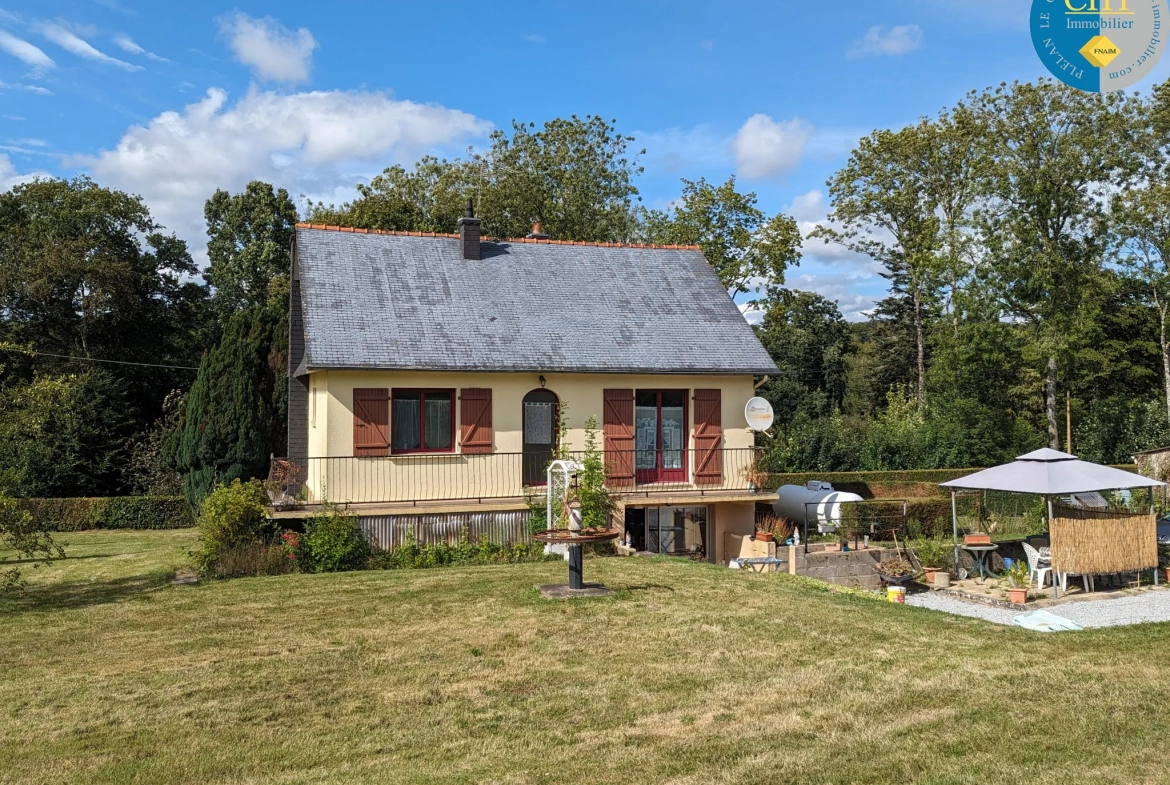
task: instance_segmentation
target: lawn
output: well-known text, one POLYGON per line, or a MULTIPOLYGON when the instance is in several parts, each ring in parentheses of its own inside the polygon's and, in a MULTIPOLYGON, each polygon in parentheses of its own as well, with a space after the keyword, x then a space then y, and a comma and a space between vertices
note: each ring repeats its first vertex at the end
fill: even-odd
POLYGON ((620 590, 617 598, 554 603, 540 600, 532 585, 564 579, 563 564, 273 577, 170 587, 168 575, 194 542, 191 531, 70 533, 69 558, 33 572, 25 595, 0 600, 0 782, 23 783, 818 783, 986 783, 1167 782, 1170 625, 1150 625, 1047 636, 821 590, 784 576, 750 574, 677 560, 603 559, 586 562, 586 575, 620 590))

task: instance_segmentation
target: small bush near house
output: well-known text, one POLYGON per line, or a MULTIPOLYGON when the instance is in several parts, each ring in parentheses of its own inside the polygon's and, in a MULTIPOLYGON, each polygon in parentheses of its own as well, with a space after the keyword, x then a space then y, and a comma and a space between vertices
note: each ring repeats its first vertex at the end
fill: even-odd
POLYGON ((315 572, 332 572, 353 570, 362 568, 370 554, 370 547, 356 516, 343 514, 335 509, 329 509, 322 513, 308 517, 305 524, 305 533, 301 543, 301 558, 305 568, 315 572))
POLYGON ((375 552, 369 560, 369 565, 376 569, 415 569, 435 567, 481 565, 501 563, 513 563, 536 562, 562 559, 559 555, 545 556, 543 544, 537 543, 518 543, 509 547, 489 540, 485 536, 475 543, 470 542, 465 528, 455 546, 445 542, 420 545, 410 533, 403 544, 394 548, 375 552))
POLYGON ((200 549, 193 554, 198 567, 204 573, 217 574, 216 564, 221 558, 237 561, 246 560, 253 549, 262 549, 266 544, 269 527, 265 502, 267 498, 262 483, 256 480, 243 483, 236 479, 231 484, 218 486, 203 502, 198 524, 200 549))
POLYGON ((207 571, 209 575, 219 578, 253 577, 294 573, 300 570, 299 552, 301 547, 300 536, 295 532, 286 529, 279 537, 275 537, 266 542, 249 542, 231 546, 225 549, 207 571))

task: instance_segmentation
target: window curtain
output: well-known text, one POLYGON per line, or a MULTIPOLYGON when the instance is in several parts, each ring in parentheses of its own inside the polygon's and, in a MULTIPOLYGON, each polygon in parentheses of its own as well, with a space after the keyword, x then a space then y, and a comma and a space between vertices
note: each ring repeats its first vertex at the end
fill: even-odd
POLYGON ((420 401, 416 398, 395 398, 393 402, 393 421, 392 425, 393 441, 393 449, 398 450, 414 450, 420 448, 421 433, 420 401))
POLYGON ((425 429, 427 449, 440 450, 450 448, 452 443, 451 422, 451 400, 448 394, 427 394, 425 401, 426 425, 425 429))

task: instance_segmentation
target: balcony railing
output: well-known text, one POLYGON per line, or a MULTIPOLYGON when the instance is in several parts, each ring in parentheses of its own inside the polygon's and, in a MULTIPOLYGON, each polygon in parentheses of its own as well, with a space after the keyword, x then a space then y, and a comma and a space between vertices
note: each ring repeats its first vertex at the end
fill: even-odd
MULTIPOLYGON (((328 502, 345 504, 406 503, 506 499, 518 499, 534 493, 542 495, 548 456, 518 453, 454 454, 414 454, 372 457, 322 457, 288 460, 291 470, 283 482, 286 492, 310 504, 328 502)), ((607 484, 616 494, 626 496, 662 493, 705 495, 750 490, 745 475, 757 456, 756 448, 727 448, 714 451, 702 450, 606 452, 607 484)), ((583 453, 569 453, 569 459, 583 460, 583 453)))

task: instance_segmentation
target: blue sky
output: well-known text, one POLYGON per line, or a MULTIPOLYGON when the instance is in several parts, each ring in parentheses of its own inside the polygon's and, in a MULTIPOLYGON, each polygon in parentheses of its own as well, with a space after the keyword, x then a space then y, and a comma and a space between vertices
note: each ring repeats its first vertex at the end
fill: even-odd
MULTIPOLYGON (((721 180, 735 172, 768 212, 787 211, 809 228, 827 213, 824 182, 846 159, 855 139, 877 127, 898 127, 959 100, 968 90, 1043 74, 1027 30, 1028 0, 842 0, 838 2, 691 2, 369 3, 345 2, 147 3, 140 0, 0 1, 0 190, 37 174, 91 174, 98 182, 142 194, 160 221, 189 241, 198 259, 203 255, 202 203, 217 186, 236 191, 253 177, 272 181, 299 197, 337 201, 351 196, 354 184, 392 163, 408 164, 424 153, 455 156, 513 118, 538 122, 572 113, 605 115, 647 149, 640 186, 645 202, 662 207, 679 193, 679 177, 721 180)), ((787 282, 837 299, 847 316, 858 319, 886 287, 869 260, 816 245, 787 282)), ((1145 85, 1167 78, 1170 64, 1163 61, 1145 85)))

